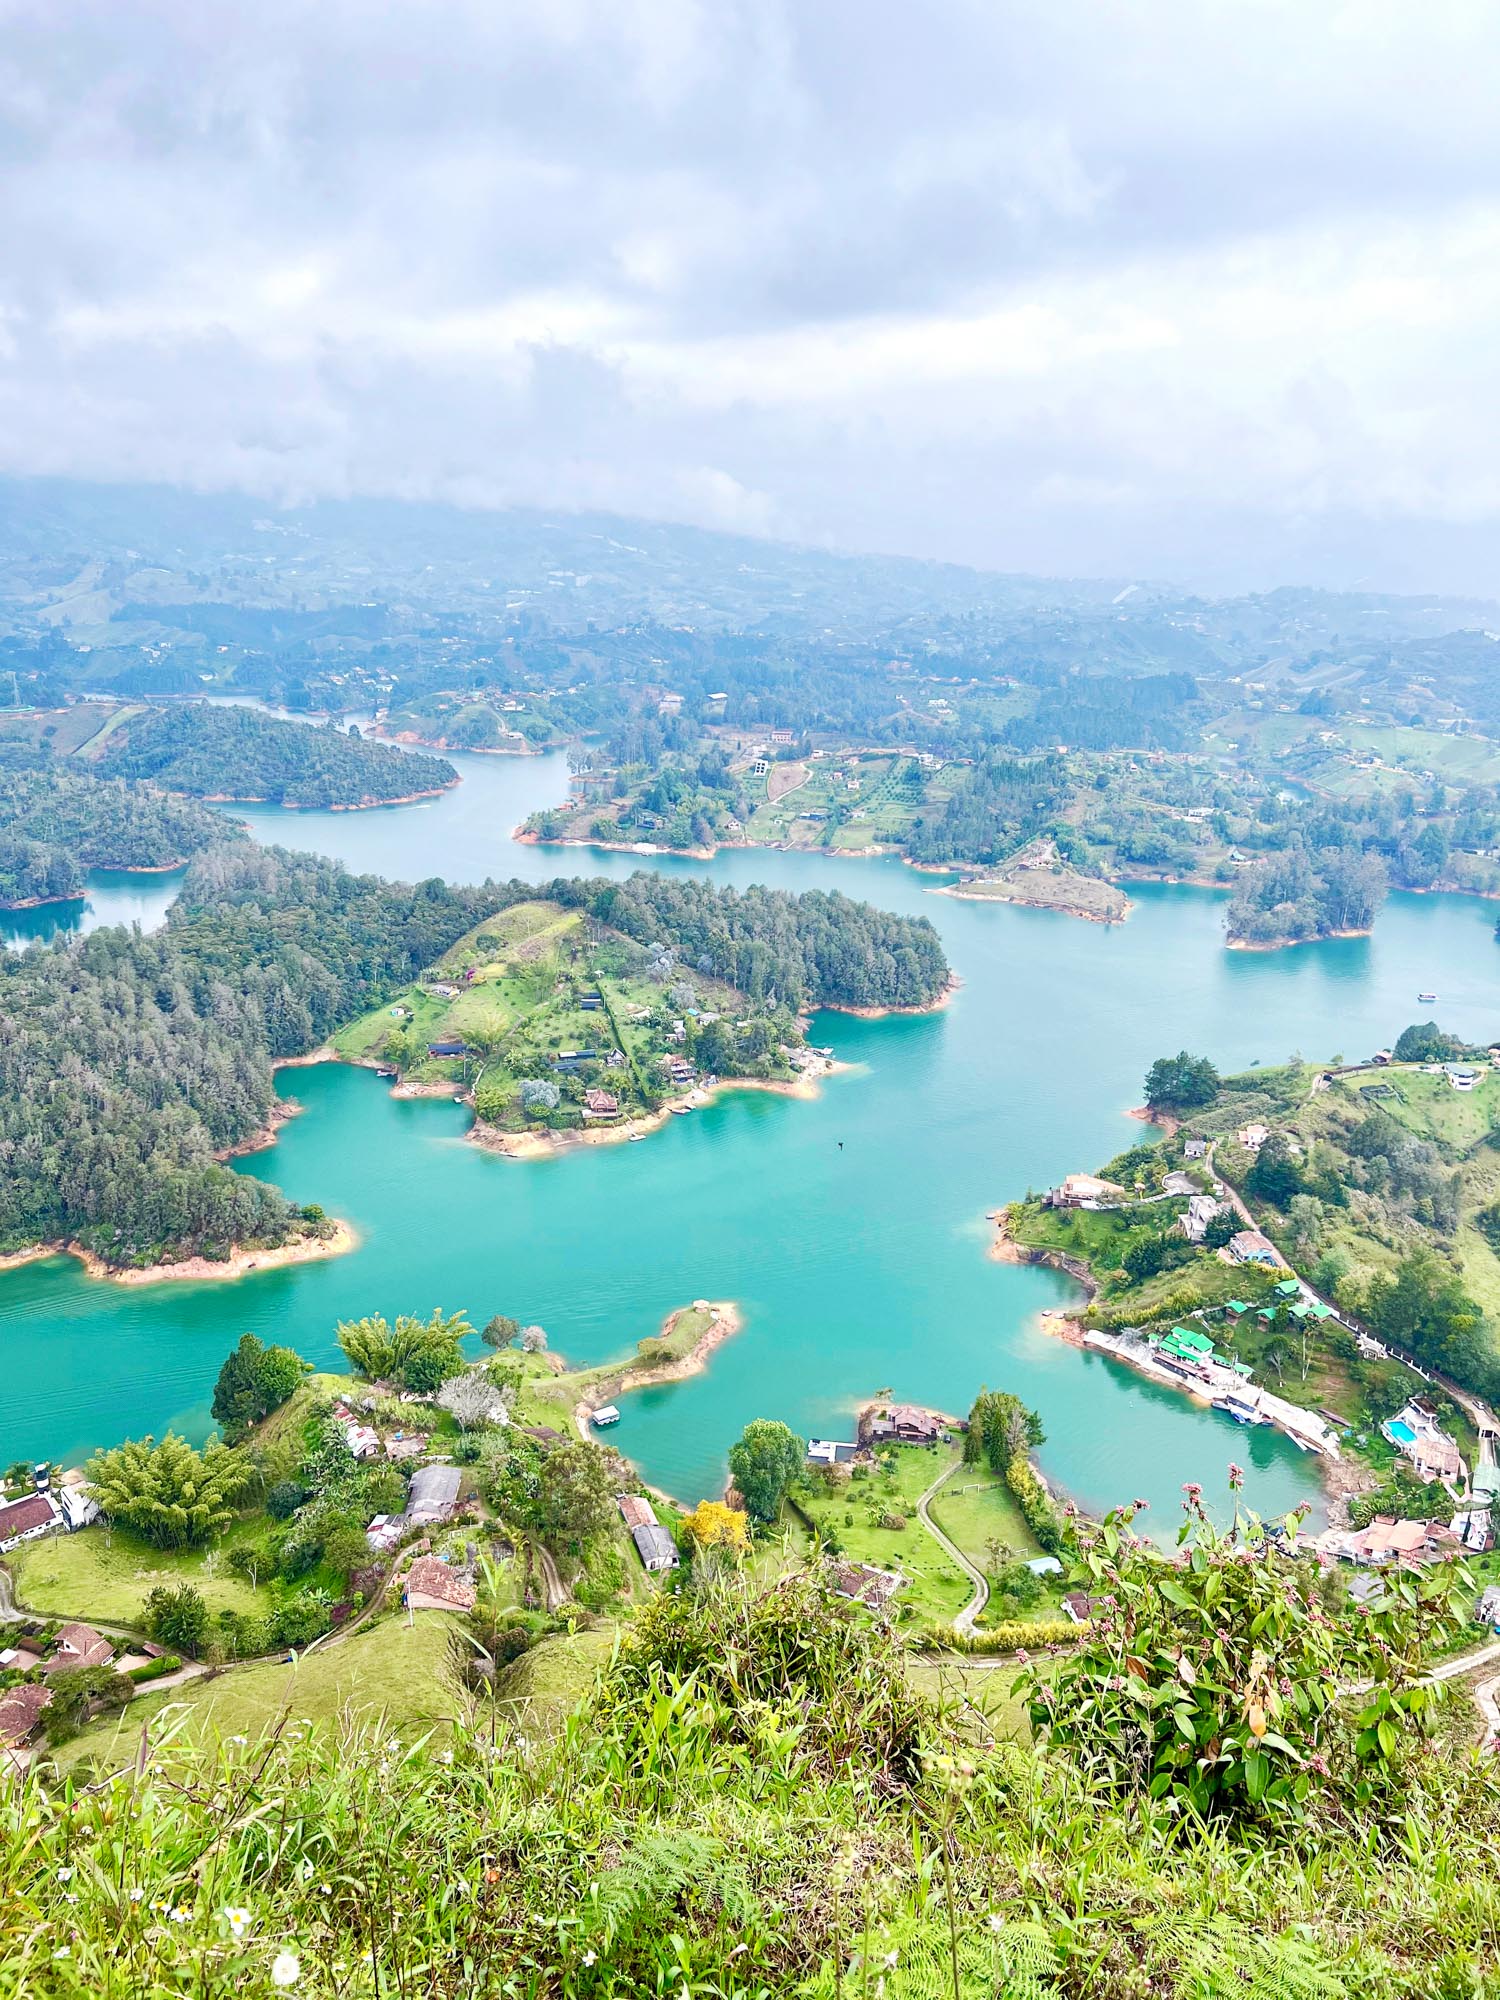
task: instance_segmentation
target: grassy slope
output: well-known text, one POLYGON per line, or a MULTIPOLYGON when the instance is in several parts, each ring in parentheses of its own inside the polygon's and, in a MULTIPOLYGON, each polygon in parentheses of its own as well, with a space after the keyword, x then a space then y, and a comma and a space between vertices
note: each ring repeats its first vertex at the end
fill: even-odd
POLYGON ((134 1751, 143 1725, 156 1718, 155 1738, 169 1729, 194 1741, 213 1736, 259 1736, 285 1715, 291 1723, 331 1721, 346 1710, 413 1735, 456 1713, 458 1697, 448 1668, 450 1635, 459 1622, 447 1613, 418 1612, 411 1623, 392 1616, 299 1658, 295 1666, 279 1663, 251 1664, 165 1690, 143 1690, 121 1717, 98 1722, 58 1753, 65 1766, 89 1755, 108 1767, 127 1760, 134 1751))
POLYGON ((223 1609, 263 1616, 273 1600, 264 1586, 255 1589, 228 1569, 227 1554, 239 1541, 260 1539, 261 1522, 238 1523, 206 1558, 204 1550, 162 1551, 117 1527, 110 1533, 97 1526, 72 1535, 52 1536, 15 1550, 9 1559, 15 1574, 17 1600, 29 1609, 46 1615, 93 1619, 135 1627, 142 1625, 144 1600, 152 1588, 190 1582, 200 1590, 213 1613, 223 1609))
POLYGON ((924 1619, 950 1622, 973 1593, 969 1580, 922 1525, 915 1512, 915 1501, 957 1451, 957 1447, 907 1447, 894 1450, 894 1476, 841 1482, 831 1494, 818 1478, 797 1492, 797 1501, 818 1524, 832 1528, 850 1559, 900 1571, 908 1578, 908 1586, 899 1593, 896 1604, 924 1619), (905 1515, 905 1530, 884 1529, 866 1519, 872 1507, 879 1514, 905 1515))

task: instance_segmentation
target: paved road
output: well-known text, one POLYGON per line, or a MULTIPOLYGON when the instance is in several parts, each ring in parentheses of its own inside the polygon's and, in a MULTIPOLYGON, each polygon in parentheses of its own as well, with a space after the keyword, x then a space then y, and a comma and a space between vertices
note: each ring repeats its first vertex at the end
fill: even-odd
POLYGON ((927 1530, 970 1580, 974 1587, 972 1596, 955 1618, 953 1629, 958 1636, 966 1637, 971 1633, 974 1622, 988 1603, 989 1585, 984 1575, 933 1521, 929 1511, 929 1502, 956 1468, 958 1461, 947 1465, 916 1502, 916 1512, 927 1530))

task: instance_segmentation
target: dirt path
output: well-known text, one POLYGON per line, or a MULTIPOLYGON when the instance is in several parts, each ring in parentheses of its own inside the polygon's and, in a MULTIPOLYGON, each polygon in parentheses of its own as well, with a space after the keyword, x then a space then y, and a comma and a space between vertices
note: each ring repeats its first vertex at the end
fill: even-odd
POLYGON ((983 1573, 934 1521, 929 1511, 929 1503, 959 1464, 956 1460, 947 1465, 916 1502, 916 1512, 926 1529, 968 1578, 973 1586, 973 1595, 953 1620, 953 1629, 958 1636, 967 1637, 971 1633, 974 1622, 984 1609, 989 1597, 989 1585, 983 1573))

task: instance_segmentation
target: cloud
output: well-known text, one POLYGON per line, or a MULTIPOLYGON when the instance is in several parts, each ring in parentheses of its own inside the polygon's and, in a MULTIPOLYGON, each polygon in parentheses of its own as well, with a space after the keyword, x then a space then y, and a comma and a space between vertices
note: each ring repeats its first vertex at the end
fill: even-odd
POLYGON ((359 492, 603 506, 744 529, 1019 567, 1265 582, 1305 575, 1493 588, 1484 536, 1498 519, 1500 136, 1491 103, 1500 18, 1488 4, 1375 0, 1318 8, 1277 0, 938 0, 921 8, 880 0, 403 0, 191 7, 181 0, 0 0, 0 462, 5 469, 247 487, 272 499, 359 492))

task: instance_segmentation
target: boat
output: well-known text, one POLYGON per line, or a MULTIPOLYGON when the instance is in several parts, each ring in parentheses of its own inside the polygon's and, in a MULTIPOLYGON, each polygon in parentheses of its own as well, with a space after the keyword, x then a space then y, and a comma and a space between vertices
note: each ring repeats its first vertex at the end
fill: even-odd
POLYGON ((1228 1415, 1237 1423, 1248 1426, 1264 1424, 1267 1420, 1254 1403, 1232 1393, 1227 1393, 1213 1399, 1211 1407, 1228 1415))
POLYGON ((691 1104, 672 1105, 670 1108, 673 1115, 683 1116, 688 1115, 695 1107, 691 1104))
POLYGON ((600 1428, 612 1426, 620 1421, 620 1411, 612 1404, 601 1407, 590 1414, 590 1421, 593 1426, 600 1428))
POLYGON ((1435 1002, 1438 997, 1436 993, 1432 992, 1419 992, 1417 997, 1419 1002, 1426 1003, 1435 1002))

